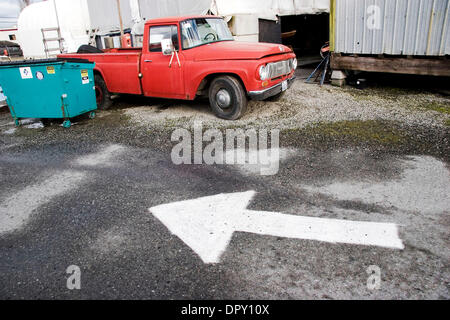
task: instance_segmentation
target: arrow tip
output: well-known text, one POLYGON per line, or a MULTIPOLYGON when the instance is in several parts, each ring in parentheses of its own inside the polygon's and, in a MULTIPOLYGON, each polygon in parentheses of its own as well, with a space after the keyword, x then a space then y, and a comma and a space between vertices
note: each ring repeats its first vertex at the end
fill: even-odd
POLYGON ((235 222, 246 208, 256 193, 254 190, 240 193, 222 194, 160 205, 150 208, 149 211, 163 223, 168 228, 171 233, 176 235, 195 251, 205 263, 219 263, 221 255, 225 250, 236 228, 235 222))

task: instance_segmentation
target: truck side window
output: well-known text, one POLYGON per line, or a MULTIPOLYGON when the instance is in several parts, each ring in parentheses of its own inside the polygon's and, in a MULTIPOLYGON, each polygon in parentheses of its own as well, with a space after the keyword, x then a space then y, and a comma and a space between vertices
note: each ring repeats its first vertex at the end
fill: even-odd
POLYGON ((169 26, 160 26, 150 27, 150 35, 149 52, 162 52, 161 45, 161 40, 166 39, 172 39, 175 48, 178 52, 179 47, 177 26, 173 25, 169 26))

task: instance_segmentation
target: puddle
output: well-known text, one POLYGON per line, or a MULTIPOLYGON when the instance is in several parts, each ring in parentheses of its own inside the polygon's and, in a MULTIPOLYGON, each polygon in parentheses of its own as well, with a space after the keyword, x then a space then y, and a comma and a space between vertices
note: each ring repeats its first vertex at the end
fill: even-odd
POLYGON ((233 165, 236 167, 245 175, 257 175, 268 176, 275 175, 278 173, 281 161, 284 161, 289 159, 296 155, 296 151, 294 149, 278 148, 274 148, 270 149, 256 150, 238 149, 224 152, 224 159, 232 158, 237 159, 245 159, 245 163, 233 165))
POLYGON ((3 132, 5 134, 10 135, 15 133, 17 129, 18 128, 13 128, 9 129, 3 132))
POLYGON ((35 122, 37 123, 28 124, 30 125, 26 125, 23 127, 30 129, 37 129, 44 128, 44 126, 42 122, 35 122))
POLYGON ((399 179, 377 183, 361 182, 337 182, 321 187, 317 187, 305 186, 304 188, 311 192, 317 192, 332 196, 340 200, 360 201, 383 207, 390 208, 394 207, 400 210, 415 212, 420 212, 423 214, 442 213, 450 209, 450 173, 443 162, 429 156, 415 156, 405 160, 401 160, 404 171, 399 179))

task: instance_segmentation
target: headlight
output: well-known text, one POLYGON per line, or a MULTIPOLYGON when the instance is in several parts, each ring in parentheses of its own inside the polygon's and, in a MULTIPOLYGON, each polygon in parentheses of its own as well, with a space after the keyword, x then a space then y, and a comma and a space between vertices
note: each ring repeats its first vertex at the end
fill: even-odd
POLYGON ((291 61, 292 69, 295 70, 297 69, 297 60, 298 59, 295 58, 291 59, 291 61))
POLYGON ((261 66, 259 69, 259 73, 260 79, 264 81, 264 80, 268 79, 269 75, 269 70, 270 70, 269 66, 261 66))

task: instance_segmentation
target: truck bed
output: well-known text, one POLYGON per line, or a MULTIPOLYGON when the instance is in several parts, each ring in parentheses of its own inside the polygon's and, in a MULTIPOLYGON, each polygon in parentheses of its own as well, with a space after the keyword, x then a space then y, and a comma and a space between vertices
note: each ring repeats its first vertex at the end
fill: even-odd
POLYGON ((75 53, 58 55, 58 58, 79 58, 88 60, 96 63, 94 70, 100 72, 104 79, 110 92, 115 93, 142 94, 141 84, 139 78, 140 68, 141 48, 132 48, 130 49, 114 49, 104 50, 104 53, 80 54, 75 53))

